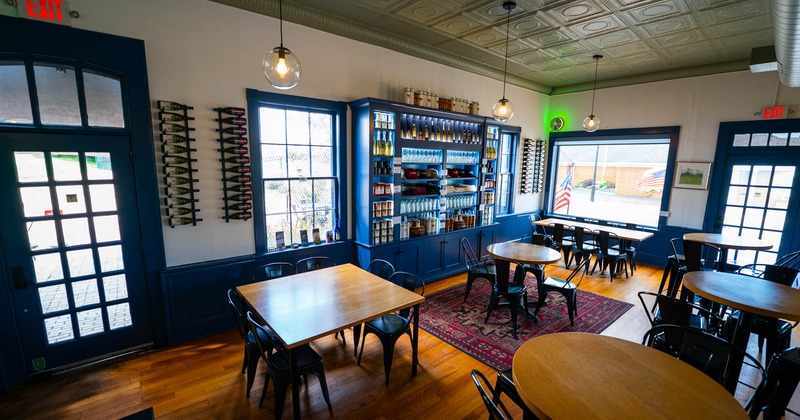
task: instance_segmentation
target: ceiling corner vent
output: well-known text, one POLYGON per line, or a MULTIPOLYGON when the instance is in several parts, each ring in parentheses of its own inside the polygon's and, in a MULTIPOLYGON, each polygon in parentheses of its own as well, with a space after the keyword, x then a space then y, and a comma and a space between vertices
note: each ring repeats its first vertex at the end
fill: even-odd
POLYGON ((778 67, 774 46, 768 46, 764 47, 752 48, 749 66, 752 73, 758 73, 763 72, 776 71, 778 67))

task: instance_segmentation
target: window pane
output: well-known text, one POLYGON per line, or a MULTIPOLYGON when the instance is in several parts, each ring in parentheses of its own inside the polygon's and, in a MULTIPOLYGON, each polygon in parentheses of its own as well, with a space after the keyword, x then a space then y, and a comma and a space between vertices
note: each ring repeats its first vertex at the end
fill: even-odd
POLYGON ((788 142, 788 133, 772 133, 770 136, 769 142, 769 146, 786 146, 788 142))
POLYGON ((59 207, 62 214, 78 214, 86 212, 86 205, 83 193, 83 188, 79 185, 69 185, 67 186, 60 186, 56 187, 56 192, 57 194, 59 207))
POLYGON ((262 153, 262 170, 264 178, 284 178, 288 176, 288 173, 286 157, 286 148, 282 146, 273 145, 262 145, 261 149, 262 153))
POLYGON ((127 302, 117 305, 108 306, 109 328, 112 330, 127 326, 132 325, 132 321, 131 317, 129 304, 127 302))
POLYGON ((334 197, 334 180, 314 180, 314 210, 322 210, 333 209, 334 197))
POLYGON ((72 287, 75 306, 79 308, 88 305, 96 304, 100 302, 98 288, 96 279, 90 279, 88 280, 73 282, 72 287))
POLYGON ((60 222, 63 230, 65 245, 70 246, 85 244, 90 243, 90 239, 88 221, 86 218, 77 218, 73 219, 64 219, 60 222))
POLYGON ((70 315, 63 315, 55 317, 49 318, 44 320, 48 343, 52 344, 73 339, 74 335, 72 328, 72 321, 70 315))
POLYGON ((733 186, 729 187, 729 191, 727 199, 727 204, 732 205, 744 205, 746 197, 747 191, 747 187, 742 187, 733 186))
POLYGON ((41 283, 51 281, 63 279, 63 272, 61 260, 61 255, 58 253, 51 253, 47 254, 35 255, 33 259, 36 278, 37 283, 41 283))
POLYGON ((791 133, 789 140, 789 146, 800 146, 800 133, 791 133))
POLYGON ((795 172, 795 166, 776 166, 774 176, 772 182, 772 186, 783 187, 791 187, 794 178, 795 172))
POLYGON ((31 250, 51 249, 57 247, 58 245, 55 227, 55 223, 52 219, 47 221, 28 222, 28 237, 31 250))
POLYGON ((71 277, 75 277, 95 274, 94 260, 91 249, 82 249, 84 250, 68 251, 67 254, 68 265, 71 277))
POLYGON ((286 144, 286 138, 285 111, 280 109, 268 108, 260 108, 260 126, 261 142, 263 143, 280 144, 286 144))
POLYGON ((94 212, 107 211, 116 211, 115 190, 113 184, 97 184, 95 185, 90 185, 89 190, 91 198, 92 209, 94 212))
POLYGON ((310 148, 307 146, 288 146, 288 163, 289 177, 307 177, 311 175, 310 168, 311 161, 310 160, 310 148))
POLYGON ((287 137, 287 144, 306 145, 310 144, 309 121, 309 113, 300 111, 286 111, 287 137))
POLYGON ((128 298, 126 279, 124 273, 119 275, 109 276, 103 278, 103 289, 106 301, 112 301, 128 298))
POLYGON ((19 189, 23 205, 24 213, 25 217, 31 217, 53 215, 53 208, 50 195, 50 191, 48 187, 28 187, 19 189))
POLYGON ((764 210, 757 208, 749 208, 745 210, 745 215, 742 226, 747 227, 759 228, 761 227, 764 214, 764 210))
POLYGON ((747 206, 762 207, 766 206, 767 193, 769 189, 760 187, 752 187, 749 192, 747 200, 747 206))
POLYGON ((69 304, 67 299, 66 286, 63 284, 39 288, 39 295, 43 315, 57 311, 61 311, 69 309, 69 304))
POLYGON ((312 182, 308 181, 291 181, 291 203, 293 212, 301 212, 313 210, 312 182))
POLYGON ((329 177, 333 175, 332 170, 332 156, 333 148, 329 147, 314 147, 312 150, 312 158, 311 162, 312 176, 317 177, 329 177))
POLYGON ((74 69, 66 66, 42 65, 35 65, 34 69, 39 107, 42 124, 47 125, 60 125, 81 126, 81 120, 78 99, 77 86, 74 69))
POLYGON ((94 222, 96 239, 97 243, 104 242, 116 241, 120 240, 120 236, 118 218, 115 214, 110 216, 95 217, 94 222))
POLYGON ((43 182, 48 180, 45 160, 43 152, 15 152, 15 161, 17 172, 18 181, 21 183, 36 182, 43 182))
POLYGON ((732 170, 731 185, 747 185, 750 177, 750 165, 734 165, 732 170))
POLYGON ((750 185, 768 186, 770 183, 770 178, 772 174, 772 166, 753 166, 753 170, 751 176, 750 185))
POLYGON ((102 127, 124 127, 120 80, 113 78, 85 71, 83 72, 84 83, 84 89, 88 119, 87 123, 91 126, 102 127))
POLYGON ((738 134, 734 136, 733 142, 733 146, 736 147, 746 147, 749 145, 749 141, 750 137, 749 134, 738 134))
POLYGON ((333 231, 333 222, 334 216, 333 211, 319 211, 314 213, 314 227, 319 229, 322 242, 326 242, 325 241, 327 231, 333 231))
POLYGON ((769 208, 784 209, 788 209, 788 203, 790 196, 791 190, 783 188, 771 188, 768 206, 769 208))
POLYGON ((53 168, 53 173, 55 181, 73 181, 82 179, 78 153, 72 152, 52 152, 51 157, 53 168))
POLYGON ((85 157, 87 169, 87 178, 90 180, 108 180, 113 179, 113 174, 111 166, 110 154, 106 152, 92 153, 85 153, 85 157))
POLYGON ((312 145, 327 146, 332 146, 333 137, 332 130, 332 116, 327 114, 314 113, 310 115, 311 130, 310 141, 312 145))
POLYGON ((753 133, 752 135, 751 142, 751 146, 767 146, 767 143, 769 135, 766 133, 753 133))
POLYGON ((268 215, 266 218, 266 222, 268 241, 268 248, 272 249, 276 247, 275 234, 277 232, 284 232, 284 242, 287 247, 296 241, 299 242, 299 237, 295 238, 291 236, 292 232, 291 225, 288 214, 279 214, 277 215, 268 215))
POLYGON ((265 199, 265 215, 287 213, 289 210, 289 181, 267 181, 264 183, 265 199))
POLYGON ((740 223, 742 218, 743 210, 741 207, 727 206, 725 210, 723 224, 730 225, 738 226, 740 223))
POLYGON ((23 64, 0 63, 0 123, 31 124, 33 123, 32 111, 25 68, 23 64))
POLYGON ((119 270, 124 268, 122 257, 122 253, 120 244, 115 246, 111 246, 98 248, 98 252, 102 273, 119 270))
POLYGON ((77 312, 77 316, 79 333, 82 337, 104 332, 101 309, 96 308, 90 310, 77 312))
POLYGON ((764 229, 769 229, 781 231, 784 229, 786 215, 786 211, 776 210, 767 210, 766 214, 766 218, 764 224, 764 229))

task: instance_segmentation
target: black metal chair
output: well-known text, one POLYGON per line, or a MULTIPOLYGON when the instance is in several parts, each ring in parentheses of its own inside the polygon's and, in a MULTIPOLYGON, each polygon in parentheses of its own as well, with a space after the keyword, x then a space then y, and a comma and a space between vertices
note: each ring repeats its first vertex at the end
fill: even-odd
MULTIPOLYGON (((287 390, 293 381, 299 381, 301 376, 306 378, 306 384, 308 384, 307 378, 308 374, 313 374, 319 379, 321 390, 330 411, 332 407, 325 376, 323 359, 307 344, 294 349, 293 355, 296 359, 297 376, 292 379, 289 351, 282 346, 278 340, 271 337, 269 339, 274 352, 259 342, 260 354, 267 364, 267 370, 259 406, 263 406, 270 379, 275 383, 274 399, 275 405, 274 411, 276 420, 281 418, 287 390)), ((259 324, 253 317, 252 313, 248 311, 246 316, 253 334, 269 336, 265 327, 259 324)))
POLYGON ((765 385, 766 373, 759 361, 741 349, 721 338, 689 327, 667 324, 663 324, 654 327, 645 333, 642 344, 654 347, 653 344, 659 341, 655 338, 659 336, 666 347, 656 346, 659 350, 672 355, 698 369, 722 385, 726 385, 729 372, 726 368, 729 358, 740 356, 747 360, 742 367, 753 370, 753 375, 759 379, 755 387, 747 383, 739 381, 744 386, 754 390, 744 405, 745 410, 750 409, 760 391, 765 385))
POLYGON ((611 241, 619 242, 619 237, 615 234, 607 231, 597 230, 593 232, 597 240, 599 249, 596 255, 595 263, 591 271, 593 273, 599 264, 602 273, 608 268, 611 282, 617 274, 623 269, 627 278, 629 276, 627 264, 628 258, 626 253, 612 248, 611 241))
POLYGON ((510 369, 506 371, 498 371, 493 393, 492 396, 492 402, 497 405, 501 404, 500 394, 506 394, 510 400, 520 407, 523 412, 523 420, 534 420, 538 418, 535 415, 526 405, 522 400, 511 377, 512 372, 510 369))
POLYGON ((541 235, 549 238, 549 242, 552 243, 552 235, 547 233, 544 226, 534 223, 543 220, 538 214, 529 214, 529 220, 531 224, 532 229, 531 233, 534 235, 541 235))
MULTIPOLYGON (((358 357, 357 364, 360 365, 367 334, 371 333, 377 336, 382 343, 385 375, 386 379, 386 384, 388 387, 395 345, 398 339, 404 335, 408 335, 412 340, 412 331, 410 326, 413 315, 414 308, 405 308, 396 313, 387 314, 369 321, 364 324, 363 333, 361 340, 361 348, 358 357)), ((389 280, 393 283, 413 292, 421 285, 422 288, 419 294, 424 296, 425 290, 425 284, 421 282, 417 276, 411 273, 399 271, 393 274, 389 280)))
POLYGON ((320 256, 310 257, 299 260, 296 264, 296 272, 299 273, 307 272, 335 266, 335 262, 332 258, 328 257, 320 256))
POLYGON ((495 307, 500 307, 500 299, 506 300, 504 307, 506 306, 510 308, 514 338, 517 338, 517 312, 521 307, 528 317, 527 306, 527 286, 523 283, 527 272, 524 267, 511 261, 509 271, 510 273, 512 265, 514 268, 514 277, 513 281, 502 281, 498 279, 493 285, 492 290, 487 308, 487 314, 485 322, 487 323, 495 307))
POLYGON ((572 255, 571 255, 574 244, 574 237, 570 235, 565 235, 565 225, 559 223, 555 223, 552 225, 553 235, 553 249, 560 251, 564 254, 565 268, 569 269, 572 259, 572 255))
MULTIPOLYGON (((780 319, 758 315, 755 314, 751 328, 751 332, 757 334, 759 351, 761 353, 765 340, 767 344, 767 360, 771 359, 774 354, 783 350, 788 349, 791 345, 791 332, 798 322, 792 323, 780 319)), ((740 273, 748 273, 755 272, 760 273, 756 277, 791 287, 798 278, 798 270, 794 268, 776 265, 750 264, 741 267, 738 271, 740 273)))
MULTIPOLYGON (((614 249, 621 250, 627 254, 628 258, 628 264, 632 275, 636 268, 635 260, 639 244, 639 242, 628 239, 621 238, 619 244, 612 246, 614 249)), ((633 223, 625 223, 625 229, 632 230, 644 230, 643 228, 633 223)))
POLYGON ((389 262, 385 260, 379 259, 375 259, 370 262, 367 271, 382 278, 387 280, 394 274, 395 270, 394 266, 389 262))
POLYGON ((474 280, 481 278, 486 279, 493 287, 496 283, 496 275, 495 268, 491 260, 480 261, 476 256, 467 238, 462 236, 461 241, 462 249, 464 253, 466 266, 467 266, 467 280, 464 301, 465 303, 471 291, 474 280))
POLYGON ((255 282, 264 281, 286 276, 295 274, 296 272, 295 266, 289 263, 283 262, 275 262, 257 267, 253 275, 253 281, 255 282))
POLYGON ((495 394, 495 390, 491 385, 486 377, 479 370, 472 370, 471 376, 486 407, 489 413, 489 418, 492 420, 506 420, 512 418, 505 406, 499 400, 495 404, 491 396, 495 394))
MULTIPOLYGON (((572 254, 573 261, 579 265, 584 259, 590 259, 592 255, 597 255, 600 250, 600 248, 587 240, 587 235, 585 230, 577 226, 573 233, 574 237, 574 242, 572 254)), ((589 270, 589 264, 584 265, 587 274, 589 270)))
MULTIPOLYGON (((259 345, 253 333, 250 329, 245 315, 247 306, 244 300, 235 289, 228 289, 227 294, 228 303, 240 335, 244 343, 244 358, 242 368, 242 373, 247 373, 246 386, 246 397, 249 398, 257 369, 259 357, 259 345)), ((266 336, 259 336, 259 340, 263 345, 266 350, 271 351, 271 342, 266 336)))
POLYGON ((641 290, 638 294, 639 299, 652 327, 663 324, 667 324, 683 326, 714 334, 719 334, 724 323, 722 319, 708 309, 696 304, 665 295, 641 290), (655 317, 651 315, 652 310, 648 310, 648 303, 645 297, 649 297, 653 298, 653 308, 658 308, 655 312, 655 317))
POLYGON ((786 411, 790 412, 796 417, 800 417, 800 413, 795 412, 787 408, 800 380, 800 348, 795 347, 773 355, 768 364, 766 376, 766 385, 758 391, 753 398, 754 402, 751 406, 749 413, 750 419, 755 419, 763 412, 763 420, 779 420, 783 418, 786 411))
POLYGON ((559 293, 564 296, 566 302, 568 315, 570 320, 571 326, 574 326, 574 317, 577 316, 577 289, 581 282, 590 262, 590 258, 585 258, 577 264, 570 274, 566 279, 560 279, 552 277, 548 277, 537 283, 538 295, 538 302, 534 314, 535 318, 538 314, 539 310, 545 303, 548 293, 553 292, 559 293), (580 277, 576 283, 574 280, 579 273, 580 277))

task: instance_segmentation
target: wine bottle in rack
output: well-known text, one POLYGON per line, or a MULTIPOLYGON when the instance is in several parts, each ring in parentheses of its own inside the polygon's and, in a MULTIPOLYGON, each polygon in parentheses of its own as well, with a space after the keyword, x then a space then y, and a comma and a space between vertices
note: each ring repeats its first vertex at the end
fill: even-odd
POLYGON ((178 217, 180 218, 172 218, 169 222, 173 225, 184 225, 193 224, 199 221, 203 220, 198 218, 182 217, 178 217))
POLYGON ((231 127, 219 128, 216 130, 218 131, 229 134, 237 135, 239 136, 248 134, 247 133, 247 129, 243 127, 237 127, 239 126, 235 127, 231 127))
POLYGON ((194 139, 176 134, 161 134, 161 139, 162 143, 185 143, 189 141, 194 141, 194 139))
POLYGON ((159 112, 159 120, 166 122, 176 122, 190 120, 194 120, 194 117, 189 117, 184 115, 180 113, 170 112, 165 112, 161 111, 163 112, 159 112))
MULTIPOLYGON (((165 166, 164 169, 165 174, 169 176, 184 174, 189 173, 190 169, 185 167, 177 166, 165 166)), ((192 168, 192 172, 197 172, 197 170, 192 168)))
POLYGON ((253 179, 248 175, 239 175, 227 178, 228 183, 229 182, 238 183, 247 183, 251 181, 253 179))
POLYGON ((194 210, 190 208, 180 207, 170 207, 172 208, 168 208, 168 213, 171 215, 181 215, 192 214, 196 212, 199 212, 201 210, 194 210))
POLYGON ((252 186, 248 184, 239 184, 241 185, 236 185, 228 187, 225 188, 226 191, 243 192, 251 192, 252 190, 252 186))
POLYGON ((184 132, 189 131, 194 131, 195 129, 180 124, 172 123, 165 123, 161 122, 160 125, 160 131, 167 133, 184 132))
POLYGON ((229 137, 221 140, 222 144, 223 143, 240 146, 247 145, 248 141, 247 138, 241 137, 229 137))
POLYGON ((185 153, 191 151, 196 151, 193 149, 191 149, 187 147, 174 144, 170 144, 168 145, 164 145, 163 144, 162 149, 164 153, 185 153))
POLYGON ((241 212, 237 213, 229 214, 228 218, 230 219, 243 220, 247 220, 251 218, 252 216, 250 212, 241 212))
POLYGON ((192 192, 196 192, 200 191, 196 189, 192 189, 185 187, 169 187, 168 189, 167 187, 167 192, 168 196, 180 195, 184 195, 189 194, 192 192))
POLYGON ((174 111, 181 110, 190 110, 194 107, 189 106, 179 103, 171 101, 166 101, 159 100, 157 103, 157 107, 162 110, 174 111))
POLYGON ((193 202, 198 202, 199 200, 198 199, 194 199, 182 197, 170 197, 165 200, 166 205, 172 207, 172 206, 189 204, 193 202))
POLYGON ((220 112, 224 114, 240 116, 243 116, 245 113, 245 109, 240 107, 224 107, 220 108, 214 108, 214 110, 220 112))
POLYGON ((244 211, 249 210, 252 208, 252 204, 248 202, 242 202, 240 203, 232 204, 228 206, 227 207, 228 210, 240 211, 244 211))
POLYGON ((248 193, 241 193, 243 194, 238 194, 228 197, 228 200, 235 201, 241 201, 243 202, 252 200, 252 195, 248 193))
POLYGON ((249 157, 245 156, 235 156, 233 157, 229 157, 224 159, 225 162, 236 164, 248 164, 250 161, 249 157))
POLYGON ((240 155, 244 155, 248 153, 248 149, 245 147, 229 147, 219 150, 227 153, 240 155))
POLYGON ((182 185, 190 183, 192 179, 187 177, 173 176, 167 176, 166 179, 166 183, 168 186, 177 185, 182 185))
POLYGON ((183 156, 165 155, 164 158, 164 163, 167 165, 171 165, 182 164, 190 162, 194 162, 198 161, 195 159, 191 159, 183 156))
POLYGON ((250 166, 244 165, 240 165, 242 166, 235 166, 225 169, 228 171, 239 173, 247 174, 251 173, 251 169, 250 166))
POLYGON ((226 124, 241 126, 242 126, 246 124, 247 122, 246 118, 238 117, 226 117, 228 118, 217 119, 215 120, 226 124))

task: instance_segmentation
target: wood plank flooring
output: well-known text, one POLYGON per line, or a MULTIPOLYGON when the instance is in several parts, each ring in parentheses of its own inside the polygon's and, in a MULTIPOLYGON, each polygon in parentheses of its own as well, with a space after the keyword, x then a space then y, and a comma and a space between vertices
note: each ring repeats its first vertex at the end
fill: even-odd
MULTIPOLYGON (((70 419, 116 419, 152 406, 157 419, 190 418, 210 419, 273 418, 273 386, 269 387, 263 408, 258 407, 264 381, 264 368, 262 363, 249 399, 245 398, 245 375, 241 374, 243 346, 238 334, 234 330, 175 347, 147 351, 50 377, 0 396, 0 418, 21 419, 47 418, 70 419)), ((390 385, 385 387, 381 345, 373 335, 368 338, 360 367, 353 356, 352 334, 348 331, 346 346, 332 336, 315 341, 312 346, 323 355, 333 409, 329 413, 315 376, 309 377, 309 386, 301 385, 301 410, 305 418, 403 419, 486 418, 486 411, 470 378, 471 369, 478 369, 494 380, 494 370, 420 329, 420 365, 417 377, 410 376, 411 351, 409 341, 401 338, 396 346, 390 385)), ((649 323, 636 295, 639 290, 656 290, 662 274, 661 267, 641 265, 632 278, 617 277, 613 283, 604 276, 586 276, 580 289, 631 303, 636 305, 606 330, 604 334, 639 342, 649 323)), ((466 281, 466 274, 461 274, 426 286, 428 294, 466 281)), ((548 268, 548 275, 559 277, 568 273, 561 263, 548 268)), ((291 393, 287 393, 283 418, 291 418, 291 393)), ((513 416, 522 418, 520 410, 509 403, 513 416)), ((796 408, 800 399, 796 394, 790 407, 796 408)))

